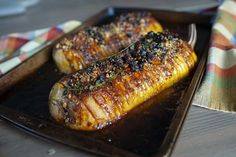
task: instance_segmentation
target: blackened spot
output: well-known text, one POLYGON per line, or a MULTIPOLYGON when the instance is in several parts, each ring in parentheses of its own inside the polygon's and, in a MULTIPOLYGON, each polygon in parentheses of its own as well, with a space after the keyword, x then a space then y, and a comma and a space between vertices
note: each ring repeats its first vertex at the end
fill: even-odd
POLYGON ((150 52, 147 52, 147 60, 150 61, 154 58, 154 54, 150 52))
POLYGON ((134 50, 133 49, 130 53, 132 57, 137 57, 138 56, 138 52, 134 50))
POLYGON ((112 65, 116 66, 121 67, 123 66, 123 60, 121 58, 117 58, 116 62, 112 65))
POLYGON ((132 35, 133 33, 129 31, 126 33, 127 37, 130 37, 128 38, 132 37, 132 35))
POLYGON ((147 53, 145 50, 141 49, 141 52, 140 53, 142 57, 145 57, 147 53))
POLYGON ((128 63, 132 60, 130 54, 125 54, 122 58, 122 60, 126 63, 128 63))
POLYGON ((103 80, 104 82, 106 78, 105 75, 104 76, 103 74, 99 76, 97 80, 99 80, 103 82, 103 80))
POLYGON ((149 31, 151 32, 148 32, 147 37, 149 38, 153 38, 155 33, 153 31, 149 31))
POLYGON ((134 71, 138 71, 139 69, 138 61, 132 61, 129 63, 129 67, 134 71))
POLYGON ((135 49, 133 50, 137 51, 140 50, 142 46, 140 41, 137 41, 135 44, 135 49))
POLYGON ((139 69, 143 69, 144 65, 144 62, 143 61, 139 61, 138 66, 139 64, 139 69))

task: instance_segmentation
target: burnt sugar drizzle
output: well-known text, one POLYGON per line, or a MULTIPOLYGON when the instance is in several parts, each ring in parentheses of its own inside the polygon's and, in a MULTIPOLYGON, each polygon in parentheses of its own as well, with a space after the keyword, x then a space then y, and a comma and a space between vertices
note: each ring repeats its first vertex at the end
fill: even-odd
POLYGON ((66 77, 66 83, 64 83, 65 90, 64 91, 64 96, 68 96, 68 94, 74 94, 78 95, 85 91, 92 91, 105 84, 110 82, 114 79, 120 76, 129 75, 130 73, 142 70, 145 64, 152 64, 152 59, 157 59, 161 62, 165 62, 168 58, 175 57, 176 54, 181 51, 181 45, 183 42, 176 34, 172 34, 167 31, 158 33, 150 32, 145 36, 141 38, 141 39, 122 51, 120 53, 102 61, 98 61, 86 68, 77 72, 66 77))
POLYGON ((81 31, 78 32, 68 37, 63 39, 61 42, 56 45, 56 49, 60 49, 64 52, 66 52, 70 50, 71 49, 75 50, 75 52, 79 53, 85 58, 85 62, 89 62, 93 60, 95 58, 99 58, 100 53, 95 52, 92 48, 94 44, 100 45, 101 48, 107 46, 107 49, 113 49, 117 47, 123 48, 127 46, 127 42, 131 43, 130 42, 139 37, 140 37, 140 31, 144 30, 148 25, 150 21, 151 14, 146 12, 140 12, 136 13, 133 13, 123 14, 118 17, 117 17, 115 21, 109 24, 98 27, 95 26, 91 27, 87 27, 81 31), (125 33, 121 36, 125 36, 127 40, 124 42, 122 42, 120 34, 125 33), (107 36, 107 35, 111 37, 109 41, 105 40, 107 36), (118 46, 116 45, 114 44, 118 44, 118 46))

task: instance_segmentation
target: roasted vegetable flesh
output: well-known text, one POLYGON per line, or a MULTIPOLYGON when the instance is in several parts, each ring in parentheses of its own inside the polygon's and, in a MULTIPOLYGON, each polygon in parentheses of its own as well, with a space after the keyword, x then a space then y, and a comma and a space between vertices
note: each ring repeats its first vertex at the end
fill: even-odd
POLYGON ((197 60, 196 54, 194 52, 187 43, 178 38, 178 36, 165 31, 160 33, 149 32, 148 34, 116 55, 102 61, 98 61, 85 69, 79 71, 63 78, 53 86, 49 98, 49 106, 52 117, 57 121, 71 128, 81 130, 96 130, 114 122, 122 117, 135 107, 141 104, 145 104, 143 102, 156 95, 161 91, 169 87, 180 80, 187 75, 194 66, 197 60))
POLYGON ((126 47, 137 40, 143 35, 150 31, 158 32, 162 30, 162 26, 148 13, 132 13, 121 15, 113 22, 107 25, 104 25, 100 27, 89 27, 82 30, 70 36, 65 38, 58 43, 54 48, 53 57, 56 64, 61 72, 66 73, 71 73, 81 69, 85 67, 98 60, 104 59, 119 52, 122 49, 126 47))

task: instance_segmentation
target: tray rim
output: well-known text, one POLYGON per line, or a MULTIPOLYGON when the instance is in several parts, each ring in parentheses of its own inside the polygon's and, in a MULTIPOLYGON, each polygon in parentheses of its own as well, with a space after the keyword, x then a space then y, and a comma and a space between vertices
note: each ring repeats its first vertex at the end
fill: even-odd
MULTIPOLYGON (((200 58, 189 87, 188 88, 184 96, 183 101, 180 105, 174 115, 173 119, 178 119, 178 123, 171 122, 169 131, 168 131, 164 140, 159 150, 160 150, 158 154, 154 155, 155 157, 160 156, 170 156, 173 150, 179 134, 191 104, 192 99, 195 92, 200 83, 202 76, 203 76, 206 62, 206 51, 209 49, 206 47, 200 58), (182 114, 180 113, 181 111, 179 108, 183 108, 182 114), (176 132, 170 131, 171 130, 176 130, 176 132)), ((38 125, 48 123, 44 120, 40 120, 20 112, 16 111, 13 109, 0 105, 0 117, 8 121, 15 126, 22 129, 28 133, 51 140, 74 147, 78 148, 87 152, 91 152, 100 155, 107 156, 116 154, 112 154, 113 150, 119 156, 138 157, 139 155, 133 153, 102 142, 102 143, 106 148, 101 151, 96 149, 92 150, 82 146, 83 147, 72 146, 72 145, 61 141, 64 139, 60 139, 52 137, 46 133, 35 130, 29 126, 26 126, 31 123, 31 119, 36 125, 38 122, 38 125), (28 124, 26 124, 25 120, 28 120, 28 124), (20 115, 17 118, 16 115, 20 115), (22 116, 24 118, 18 118, 22 116)), ((117 10, 121 9, 126 10, 134 10, 141 11, 140 10, 154 11, 166 13, 177 14, 181 15, 182 14, 186 14, 194 16, 206 16, 206 18, 213 17, 210 15, 201 15, 193 13, 179 12, 165 10, 144 8, 117 7, 109 7, 104 9, 98 13, 89 18, 85 21, 79 26, 70 32, 64 35, 51 44, 39 51, 42 52, 37 53, 23 63, 19 65, 6 74, 0 78, 0 85, 3 79, 7 80, 7 78, 14 76, 14 72, 19 69, 25 66, 28 62, 32 62, 33 59, 40 55, 44 57, 51 57, 47 53, 52 46, 59 40, 64 37, 86 26, 90 25, 90 21, 104 14, 104 16, 107 12, 113 14, 117 10)), ((23 80, 27 76, 32 72, 36 71, 38 67, 33 67, 33 70, 28 73, 21 76, 23 80)), ((4 90, 0 90, 0 95, 6 91, 9 87, 4 90)), ((46 62, 43 62, 38 64, 39 67, 46 62)), ((15 80, 12 84, 16 83, 21 80, 15 80)), ((49 126, 52 127, 52 123, 50 123, 49 126)), ((84 138, 86 139, 89 137, 87 136, 84 138)))

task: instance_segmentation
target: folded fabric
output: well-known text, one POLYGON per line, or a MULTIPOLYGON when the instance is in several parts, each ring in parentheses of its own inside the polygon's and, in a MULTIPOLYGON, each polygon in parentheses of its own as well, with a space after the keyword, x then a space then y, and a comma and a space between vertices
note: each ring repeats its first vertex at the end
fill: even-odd
POLYGON ((51 43, 65 33, 67 33, 77 27, 82 23, 78 21, 69 21, 67 22, 54 27, 37 30, 24 33, 16 33, 0 37, 0 76, 6 73, 18 65, 31 56, 38 52, 38 51, 51 43))
POLYGON ((218 14, 212 29, 212 33, 207 65, 206 76, 205 74, 204 79, 200 87, 193 100, 193 104, 210 109, 223 111, 228 112, 236 112, 236 0, 225 0, 218 10, 218 14))

